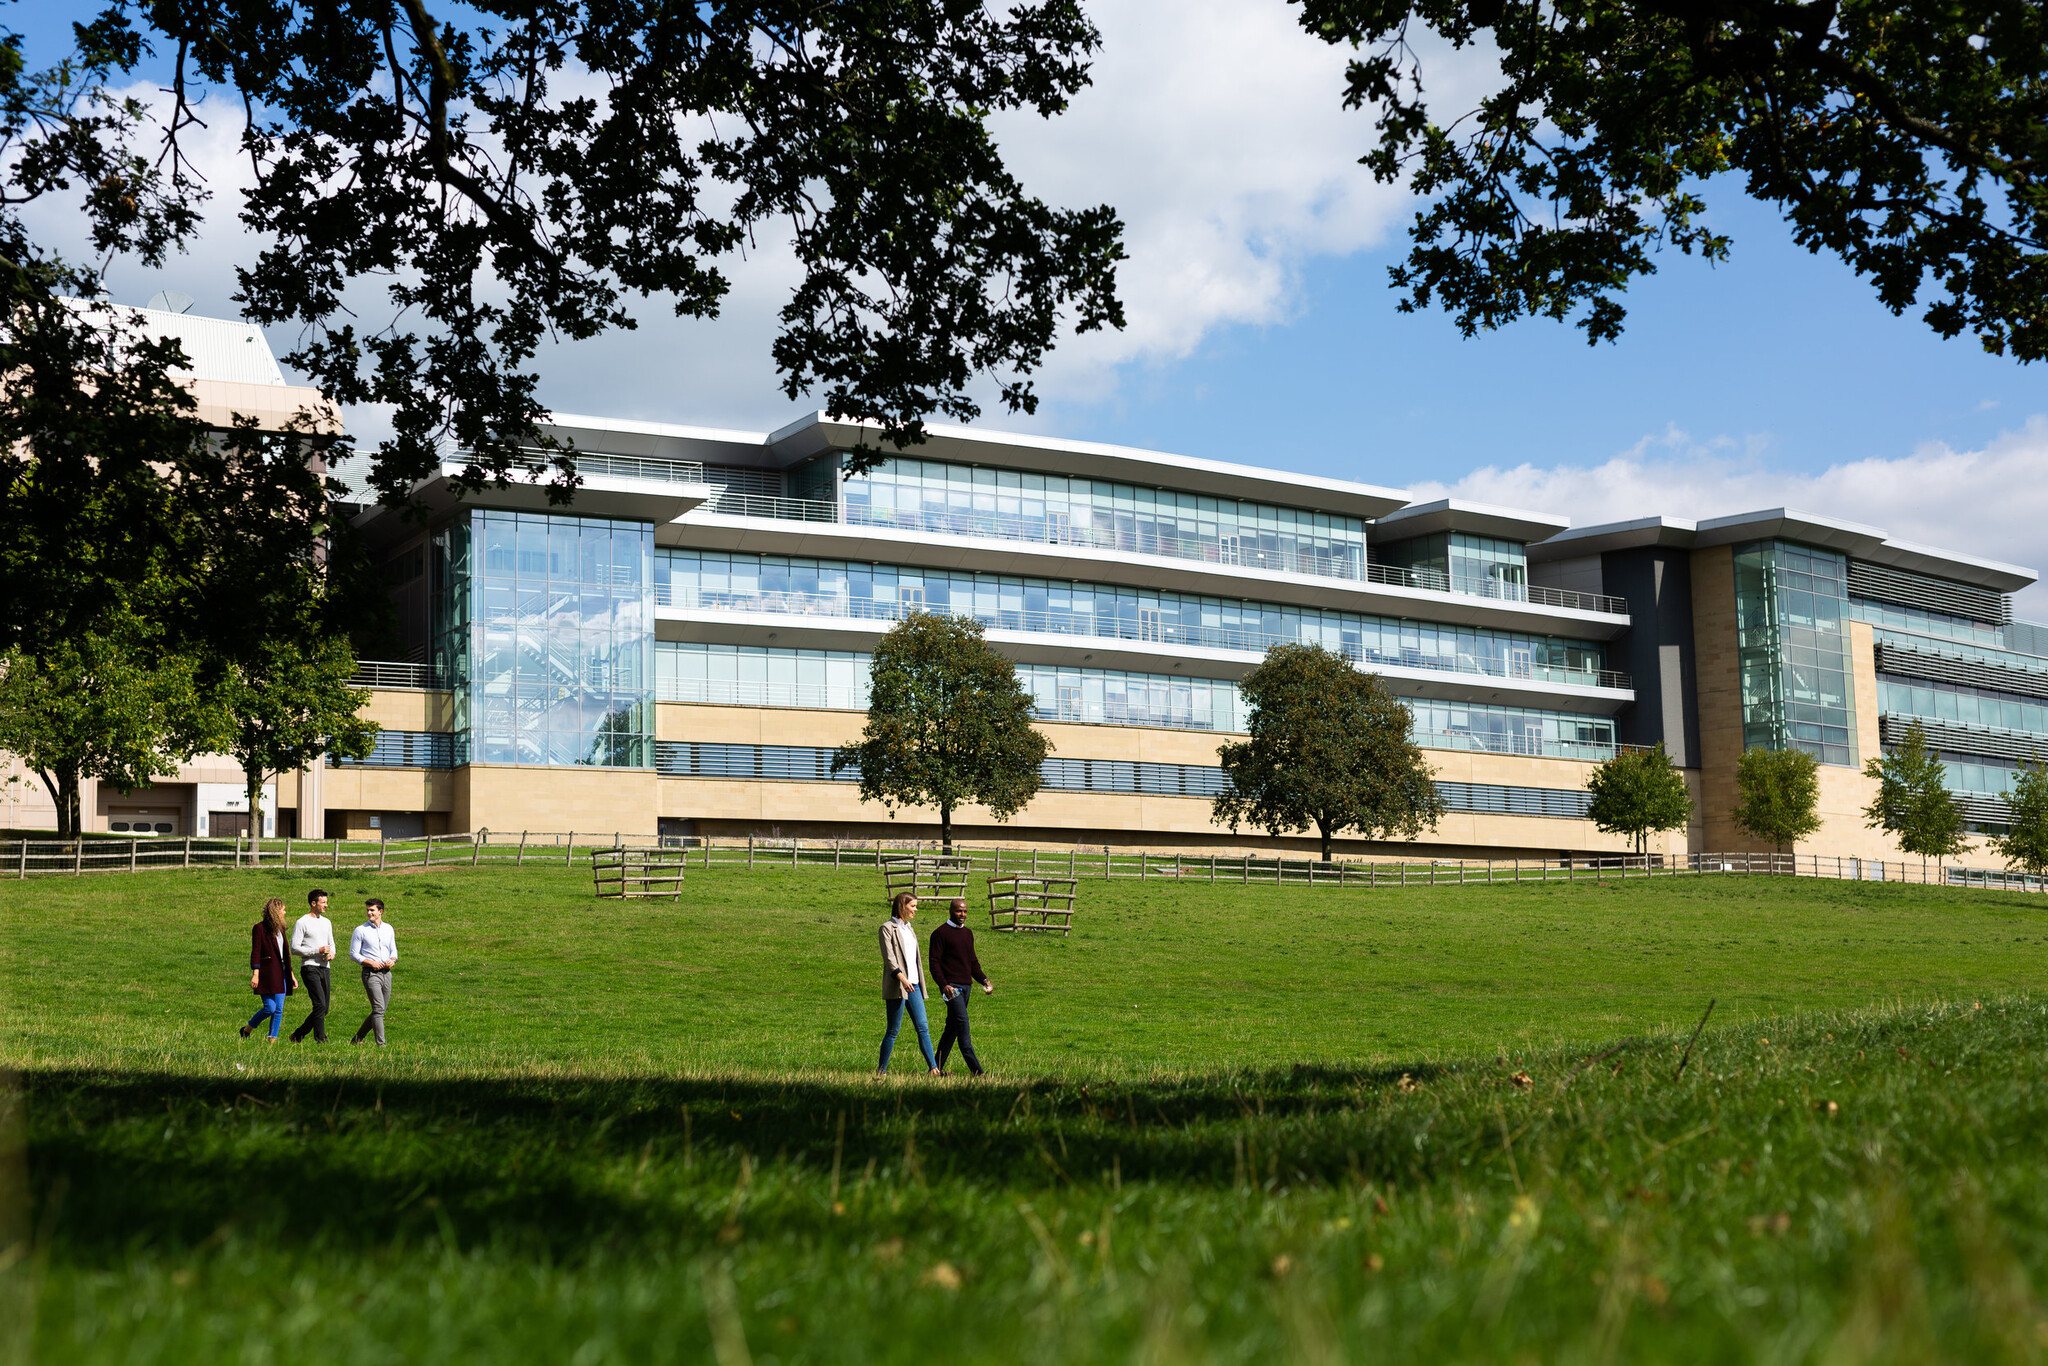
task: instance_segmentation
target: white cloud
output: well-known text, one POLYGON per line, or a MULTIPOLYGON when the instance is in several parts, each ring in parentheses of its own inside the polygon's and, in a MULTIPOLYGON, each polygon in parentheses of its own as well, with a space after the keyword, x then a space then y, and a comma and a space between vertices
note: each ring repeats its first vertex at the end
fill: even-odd
MULTIPOLYGON (((1448 495, 1570 516, 1576 526, 1661 514, 1695 520, 1782 505, 1879 527, 1895 537, 2041 569, 2048 568, 2048 417, 2036 416, 1975 450, 1959 451, 1939 442, 1924 443, 1904 456, 1863 458, 1807 475, 1771 470, 1731 439, 1697 442, 1674 429, 1594 466, 1484 466, 1455 481, 1412 486, 1418 501, 1448 495)), ((2048 620, 2048 589, 2034 587, 2015 597, 2020 614, 2048 620)))

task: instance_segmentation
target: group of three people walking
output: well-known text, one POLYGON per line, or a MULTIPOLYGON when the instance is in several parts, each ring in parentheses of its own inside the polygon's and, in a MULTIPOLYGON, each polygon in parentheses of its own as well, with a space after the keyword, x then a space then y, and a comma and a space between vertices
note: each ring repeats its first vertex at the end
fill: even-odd
MULTIPOLYGON (((329 894, 317 888, 308 893, 308 910, 286 934, 285 902, 273 896, 264 903, 262 917, 251 929, 251 990, 260 998, 260 1008, 238 1032, 245 1039, 268 1021, 268 1041, 275 1042, 279 1036, 286 999, 303 982, 310 1005, 310 1015, 289 1035, 292 1043, 301 1043, 309 1034, 319 1043, 327 1042, 325 1022, 331 1003, 330 965, 335 955, 333 928, 327 913, 329 894), (296 978, 290 963, 295 954, 301 961, 296 978)), ((351 933, 349 957, 360 966, 371 1011, 350 1042, 360 1044, 373 1033, 378 1046, 386 1045, 385 1016, 390 997, 391 971, 397 959, 395 932, 384 920, 384 901, 373 896, 366 901, 365 921, 351 933)))
POLYGON ((975 956, 973 932, 966 927, 966 901, 951 900, 948 918, 930 937, 929 974, 939 982, 948 1015, 935 1058, 925 1006, 927 997, 918 939, 911 925, 919 902, 914 894, 906 892, 893 897, 891 916, 880 927, 879 938, 883 964, 883 991, 887 1021, 876 1074, 886 1076, 892 1051, 905 1014, 910 1017, 930 1075, 943 1076, 951 1050, 956 1042, 972 1075, 984 1073, 971 1039, 968 1010, 970 983, 979 983, 985 995, 995 990, 975 956))

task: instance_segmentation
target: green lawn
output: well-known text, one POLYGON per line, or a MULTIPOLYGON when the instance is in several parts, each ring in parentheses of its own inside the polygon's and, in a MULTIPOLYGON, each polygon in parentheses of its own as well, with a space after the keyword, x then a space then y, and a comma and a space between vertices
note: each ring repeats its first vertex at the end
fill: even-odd
MULTIPOLYGON (((1737 877, 1394 891, 1088 882, 1071 938, 978 935, 999 993, 973 1007, 989 1081, 927 1082, 906 1039, 891 1083, 868 1079, 880 1026, 874 873, 695 871, 681 904, 594 903, 584 877, 558 869, 481 869, 391 876, 205 872, 0 884, 0 1058, 22 1074, 10 1120, 27 1138, 32 1255, 0 1270, 35 1306, 36 1360, 56 1361, 864 1361, 1619 1360, 2036 1360, 2048 1345, 2047 1269, 2048 898, 1943 889, 1737 877), (272 889, 297 907, 316 880, 345 908, 382 894, 401 942, 388 1051, 245 1042, 247 927, 272 889), (1707 999, 1720 1003, 1683 1078, 1672 1073, 1707 999)), ((360 989, 337 972, 337 1033, 361 1019, 360 989)))

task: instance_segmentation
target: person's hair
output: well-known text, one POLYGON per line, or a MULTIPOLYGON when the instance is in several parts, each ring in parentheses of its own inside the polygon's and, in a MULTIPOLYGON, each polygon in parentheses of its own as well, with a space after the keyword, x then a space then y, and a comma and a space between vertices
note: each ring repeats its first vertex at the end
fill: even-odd
POLYGON ((916 899, 915 894, 907 891, 898 893, 892 900, 892 908, 891 913, 894 918, 901 919, 905 904, 916 899))
POLYGON ((372 897, 367 899, 365 904, 366 910, 373 908, 382 911, 385 907, 385 902, 380 898, 372 897))
POLYGON ((329 895, 324 889, 315 888, 308 892, 307 899, 309 906, 318 900, 329 895))
POLYGON ((279 897, 270 897, 263 905, 263 918, 273 931, 282 932, 286 927, 285 902, 279 897))

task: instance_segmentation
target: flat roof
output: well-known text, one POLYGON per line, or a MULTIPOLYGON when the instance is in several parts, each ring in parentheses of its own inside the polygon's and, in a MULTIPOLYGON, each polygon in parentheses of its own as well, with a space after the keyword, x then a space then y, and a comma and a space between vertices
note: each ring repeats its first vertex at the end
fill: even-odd
POLYGON ((1543 540, 1569 527, 1569 519, 1559 516, 1445 497, 1428 503, 1412 504, 1381 517, 1369 531, 1373 543, 1388 543, 1446 532, 1461 532, 1525 543, 1543 540))
POLYGON ((1781 539, 1831 549, 1852 557, 2004 593, 2015 592, 2038 581, 2037 571, 2021 566, 1891 538, 1882 528, 1783 507, 1693 521, 1659 516, 1574 528, 1527 548, 1531 561, 1543 562, 1648 546, 1699 548, 1756 540, 1781 539))

